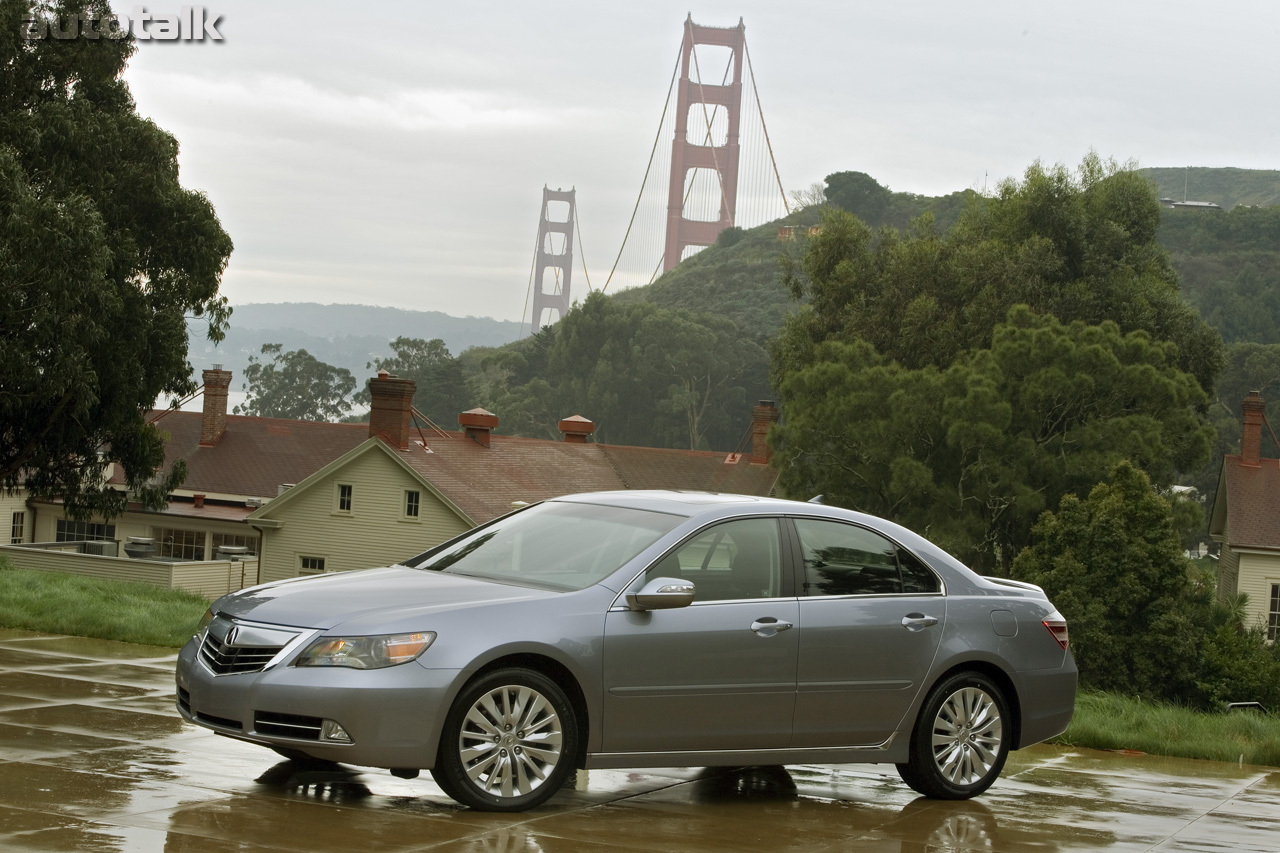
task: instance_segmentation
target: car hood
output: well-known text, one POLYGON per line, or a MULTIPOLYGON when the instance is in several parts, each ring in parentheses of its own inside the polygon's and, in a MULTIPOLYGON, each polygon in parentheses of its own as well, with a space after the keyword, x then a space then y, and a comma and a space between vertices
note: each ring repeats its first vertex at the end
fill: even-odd
POLYGON ((397 623, 441 611, 555 596, 559 593, 437 572, 399 567, 391 567, 287 580, 255 587, 226 596, 214 605, 217 612, 234 618, 269 624, 322 629, 349 625, 353 633, 360 634, 399 630, 397 623))

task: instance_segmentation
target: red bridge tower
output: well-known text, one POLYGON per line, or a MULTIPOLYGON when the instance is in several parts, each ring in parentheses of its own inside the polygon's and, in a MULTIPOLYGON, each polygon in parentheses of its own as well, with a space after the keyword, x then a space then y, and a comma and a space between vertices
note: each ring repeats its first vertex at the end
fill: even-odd
POLYGON ((739 160, 739 120, 742 97, 742 71, 745 42, 745 27, 741 19, 736 27, 724 28, 695 25, 689 15, 685 24, 671 166, 667 223, 663 269, 668 270, 679 264, 686 246, 710 246, 725 228, 734 224, 739 160), (687 174, 692 169, 704 169, 716 172, 720 194, 719 218, 715 220, 691 220, 684 217, 684 202, 687 174), (690 79, 690 65, 695 43, 727 47, 733 52, 732 82, 724 85, 711 85, 690 79), (690 106, 721 106, 727 110, 727 133, 724 146, 693 144, 687 138, 690 106))

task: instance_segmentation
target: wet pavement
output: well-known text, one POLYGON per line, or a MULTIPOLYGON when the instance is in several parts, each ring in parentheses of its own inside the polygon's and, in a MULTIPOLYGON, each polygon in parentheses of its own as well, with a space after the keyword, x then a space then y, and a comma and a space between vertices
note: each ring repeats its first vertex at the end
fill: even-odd
POLYGON ((981 798, 963 803, 918 799, 888 766, 867 765, 583 772, 544 807, 526 814, 498 815, 468 811, 445 797, 426 774, 410 781, 386 773, 284 761, 268 750, 216 736, 181 721, 173 707, 172 650, 0 629, 0 851, 307 851, 417 851, 509 853, 576 851, 806 851, 1030 851, 1125 850, 1280 851, 1280 769, 1038 746, 1012 754, 1001 779, 981 798))

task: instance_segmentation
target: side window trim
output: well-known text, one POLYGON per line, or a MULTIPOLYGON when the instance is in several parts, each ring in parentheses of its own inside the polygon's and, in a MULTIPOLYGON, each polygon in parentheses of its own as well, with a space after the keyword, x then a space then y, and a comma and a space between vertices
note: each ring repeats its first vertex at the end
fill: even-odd
MULTIPOLYGON (((820 598, 831 599, 854 598, 890 598, 947 596, 945 579, 916 553, 891 536, 856 522, 822 516, 801 514, 789 514, 781 518, 793 543, 790 549, 793 563, 793 581, 796 596, 800 598, 820 598), (858 527, 884 539, 900 550, 910 555, 935 578, 939 589, 933 592, 864 593, 859 594, 819 595, 810 596, 805 594, 806 574, 801 540, 795 524, 796 520, 819 521, 858 527)), ((897 558, 900 577, 902 572, 901 559, 897 558)))

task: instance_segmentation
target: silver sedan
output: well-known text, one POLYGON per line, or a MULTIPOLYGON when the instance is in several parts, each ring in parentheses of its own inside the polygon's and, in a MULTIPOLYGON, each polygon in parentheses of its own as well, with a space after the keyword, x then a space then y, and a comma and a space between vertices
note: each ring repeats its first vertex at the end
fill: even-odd
POLYGON ((392 567, 274 582, 216 600, 177 662, 177 704, 185 719, 227 736, 260 744, 287 756, 381 767, 408 779, 428 768, 445 793, 474 808, 510 811, 535 807, 554 794, 575 768, 893 762, 906 783, 926 796, 959 799, 980 794, 998 778, 1008 752, 1060 734, 1072 716, 1076 679, 1066 623, 1037 586, 977 575, 927 540, 887 520, 817 504, 729 495, 634 491, 566 496, 512 513, 392 567))

